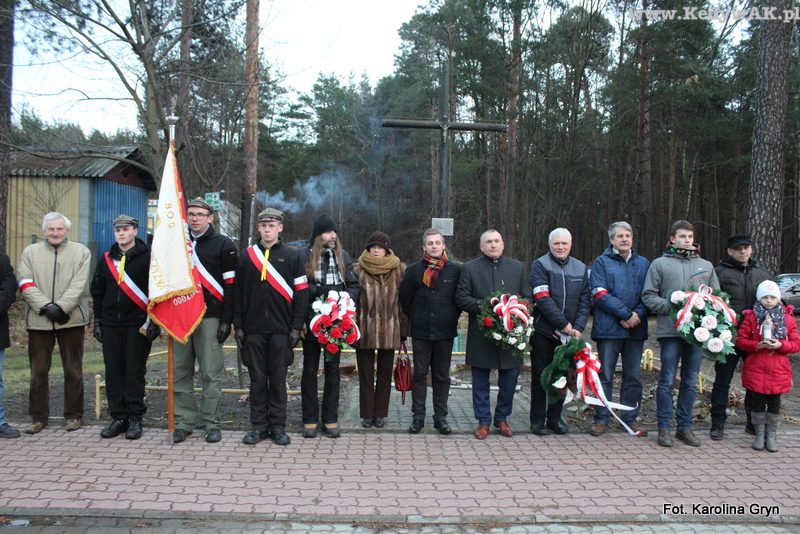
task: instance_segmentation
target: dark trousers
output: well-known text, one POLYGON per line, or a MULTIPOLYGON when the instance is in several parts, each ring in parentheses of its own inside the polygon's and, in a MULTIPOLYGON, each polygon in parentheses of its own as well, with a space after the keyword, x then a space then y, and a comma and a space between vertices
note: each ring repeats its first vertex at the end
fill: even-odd
MULTIPOLYGON (((320 409, 317 388, 318 380, 317 375, 322 347, 312 335, 308 334, 303 341, 303 372, 301 382, 302 414, 303 424, 318 424, 320 419, 320 409)), ((338 423, 338 413, 340 390, 340 352, 333 355, 326 352, 324 364, 324 385, 321 412, 322 423, 327 425, 338 423)))
POLYGON ((64 418, 69 419, 81 419, 83 415, 84 388, 82 366, 84 335, 84 326, 65 329, 40 331, 29 329, 29 345, 28 350, 31 373, 29 401, 29 413, 33 421, 47 424, 49 416, 49 372, 52 361, 52 352, 57 340, 64 374, 64 418))
POLYGON ((445 420, 449 412, 447 407, 450 385, 449 371, 451 363, 453 339, 430 341, 413 338, 413 372, 412 407, 413 419, 424 420, 426 412, 427 378, 429 368, 432 379, 432 396, 434 413, 433 417, 434 421, 445 420))
POLYGON ((394 349, 356 349, 356 355, 359 379, 359 393, 360 415, 362 419, 373 420, 377 418, 386 418, 388 414, 393 369, 394 349), (376 351, 377 353, 377 381, 376 378, 376 351))
MULTIPOLYGON (((489 425, 492 421, 490 402, 490 377, 491 369, 471 367, 471 371, 473 384, 472 385, 474 415, 480 425, 489 425)), ((513 406, 513 401, 519 373, 519 367, 505 369, 498 369, 498 393, 494 416, 494 424, 506 421, 512 412, 513 406)))
POLYGON ((749 403, 753 413, 766 412, 773 414, 780 414, 781 394, 762 394, 751 390, 747 390, 746 394, 749 399, 749 403))
POLYGON ((288 334, 253 334, 246 336, 243 349, 242 360, 247 367, 250 375, 250 415, 251 425, 255 428, 286 427, 287 393, 286 383, 287 369, 294 359, 293 350, 289 347, 288 334))
MULTIPOLYGON (((725 424, 727 417, 727 413, 730 385, 738 363, 740 359, 744 359, 747 353, 736 349, 735 353, 727 356, 725 363, 715 363, 715 378, 711 395, 711 414, 712 422, 725 424)), ((748 403, 749 395, 745 396, 745 409, 748 415, 752 411, 748 403)))
POLYGON ((531 370, 532 374, 530 420, 532 425, 544 424, 547 420, 554 421, 560 419, 564 401, 563 396, 553 403, 548 403, 548 396, 541 384, 541 375, 543 370, 552 362, 555 349, 561 345, 560 341, 552 336, 537 333, 532 336, 531 343, 531 370))
POLYGON ((144 402, 145 386, 146 362, 150 352, 151 344, 139 331, 139 327, 120 327, 102 326, 102 350, 104 359, 106 375, 106 392, 110 416, 114 419, 122 420, 129 419, 140 419, 146 413, 146 407, 144 402))

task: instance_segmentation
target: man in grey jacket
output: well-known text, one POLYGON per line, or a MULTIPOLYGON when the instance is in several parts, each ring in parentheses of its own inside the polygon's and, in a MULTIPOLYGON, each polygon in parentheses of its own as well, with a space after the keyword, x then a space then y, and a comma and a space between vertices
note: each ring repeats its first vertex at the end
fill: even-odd
POLYGON ((673 414, 672 391, 679 363, 681 368, 681 381, 678 398, 676 419, 677 425, 676 438, 691 446, 700 446, 700 442, 692 430, 692 410, 696 394, 696 382, 702 360, 702 350, 684 340, 675 328, 671 316, 670 298, 673 292, 706 285, 719 290, 719 283, 713 265, 699 256, 699 246, 694 241, 694 226, 686 220, 677 220, 671 227, 668 246, 663 255, 652 262, 647 274, 642 295, 643 302, 657 317, 656 333, 660 346, 661 371, 656 393, 657 419, 659 432, 658 439, 659 446, 672 447, 671 427, 673 414))
POLYGON ((91 265, 91 253, 84 245, 68 240, 68 234, 71 224, 67 217, 57 211, 44 215, 43 224, 46 239, 28 246, 23 251, 17 271, 19 289, 26 306, 25 314, 29 340, 28 350, 31 369, 29 408, 32 424, 24 431, 29 434, 37 433, 47 426, 49 415, 49 373, 54 345, 57 340, 64 371, 64 406, 65 430, 75 431, 82 425, 84 392, 82 366, 85 326, 88 322, 88 282, 91 265))

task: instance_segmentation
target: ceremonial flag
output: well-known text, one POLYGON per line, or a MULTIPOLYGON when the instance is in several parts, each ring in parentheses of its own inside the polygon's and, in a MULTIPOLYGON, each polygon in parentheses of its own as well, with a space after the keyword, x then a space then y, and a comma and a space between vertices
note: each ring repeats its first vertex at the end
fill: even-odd
POLYGON ((151 258, 149 276, 149 297, 148 312, 153 321, 162 327, 172 338, 185 343, 204 315, 206 307, 199 279, 193 268, 191 244, 188 233, 182 188, 174 150, 174 143, 170 142, 160 187, 156 221, 151 251, 151 258))

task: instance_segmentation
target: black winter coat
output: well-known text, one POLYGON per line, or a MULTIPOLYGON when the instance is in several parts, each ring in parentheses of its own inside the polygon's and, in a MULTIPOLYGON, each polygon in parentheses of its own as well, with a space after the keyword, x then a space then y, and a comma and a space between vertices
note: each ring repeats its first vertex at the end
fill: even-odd
POLYGON ((400 287, 400 303, 411 324, 411 338, 433 341, 452 339, 457 335, 457 325, 461 312, 456 304, 455 295, 462 268, 462 264, 447 260, 439 275, 437 289, 432 289, 423 284, 422 279, 424 273, 427 268, 427 264, 421 261, 413 264, 407 268, 403 281, 400 287))
MULTIPOLYGON (((99 321, 102 326, 125 327, 141 327, 147 319, 147 313, 128 297, 118 284, 108 267, 104 254, 100 254, 90 288, 93 301, 93 306, 95 321, 99 321)), ((137 238, 133 247, 126 252, 125 273, 125 278, 131 280, 147 295, 149 279, 150 249, 145 243, 137 238)), ((122 255, 119 245, 115 243, 109 250, 110 257, 115 260, 120 260, 122 255)))
POLYGON ((236 247, 232 240, 226 236, 216 232, 213 226, 209 226, 207 231, 202 235, 196 238, 190 235, 195 247, 195 251, 202 264, 224 291, 222 303, 207 288, 203 287, 204 298, 207 308, 204 318, 219 318, 224 322, 232 323, 234 296, 233 286, 237 261, 237 252, 236 247))
POLYGON ((751 259, 750 263, 745 266, 735 260, 730 256, 726 256, 715 269, 719 282, 721 290, 730 295, 730 304, 736 313, 741 315, 744 310, 752 307, 755 302, 757 288, 760 283, 766 280, 773 280, 772 274, 760 266, 757 261, 751 259))
POLYGON ((502 349, 482 333, 478 323, 482 302, 494 293, 500 291, 515 295, 530 301, 530 287, 527 282, 524 264, 520 261, 502 256, 495 261, 483 255, 464 263, 456 292, 456 302, 459 308, 469 314, 469 320, 466 357, 466 363, 472 367, 495 369, 508 369, 520 366, 522 362, 522 354, 517 351, 502 349))
POLYGON ((0 349, 4 349, 10 346, 9 325, 8 310, 16 299, 17 282, 15 274, 9 258, 5 253, 0 252, 0 349))

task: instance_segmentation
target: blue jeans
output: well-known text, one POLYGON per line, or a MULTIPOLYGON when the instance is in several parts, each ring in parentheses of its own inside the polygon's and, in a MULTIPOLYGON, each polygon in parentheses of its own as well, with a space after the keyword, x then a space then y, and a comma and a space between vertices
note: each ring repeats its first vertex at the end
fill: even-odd
MULTIPOLYGON (((642 386, 640 378, 641 362, 644 340, 624 339, 602 339, 597 341, 598 352, 601 365, 600 376, 601 383, 607 400, 612 401, 613 397, 613 383, 617 362, 620 355, 622 356, 622 382, 620 390, 619 403, 628 406, 637 406, 634 410, 627 411, 622 409, 619 414, 620 418, 627 424, 635 422, 639 413, 642 396, 642 386)), ((595 408, 595 423, 609 423, 610 413, 605 407, 599 406, 595 408)))
POLYGON ((4 349, 0 349, 0 427, 5 423, 5 410, 3 402, 4 394, 3 370, 4 366, 4 349))
MULTIPOLYGON (((489 425, 492 421, 490 402, 490 377, 491 369, 472 367, 472 390, 474 414, 480 425, 489 425)), ((494 419, 494 423, 505 421, 512 412, 513 402, 519 371, 518 367, 506 369, 498 369, 498 393, 494 419)))
POLYGON ((657 415, 658 428, 671 428, 671 422, 673 415, 673 400, 672 391, 677 373, 679 362, 681 369, 681 381, 678 395, 676 421, 678 429, 687 429, 692 427, 692 413, 696 392, 696 382, 702 360, 702 350, 677 337, 664 337, 659 339, 661 350, 661 370, 656 393, 657 415))

